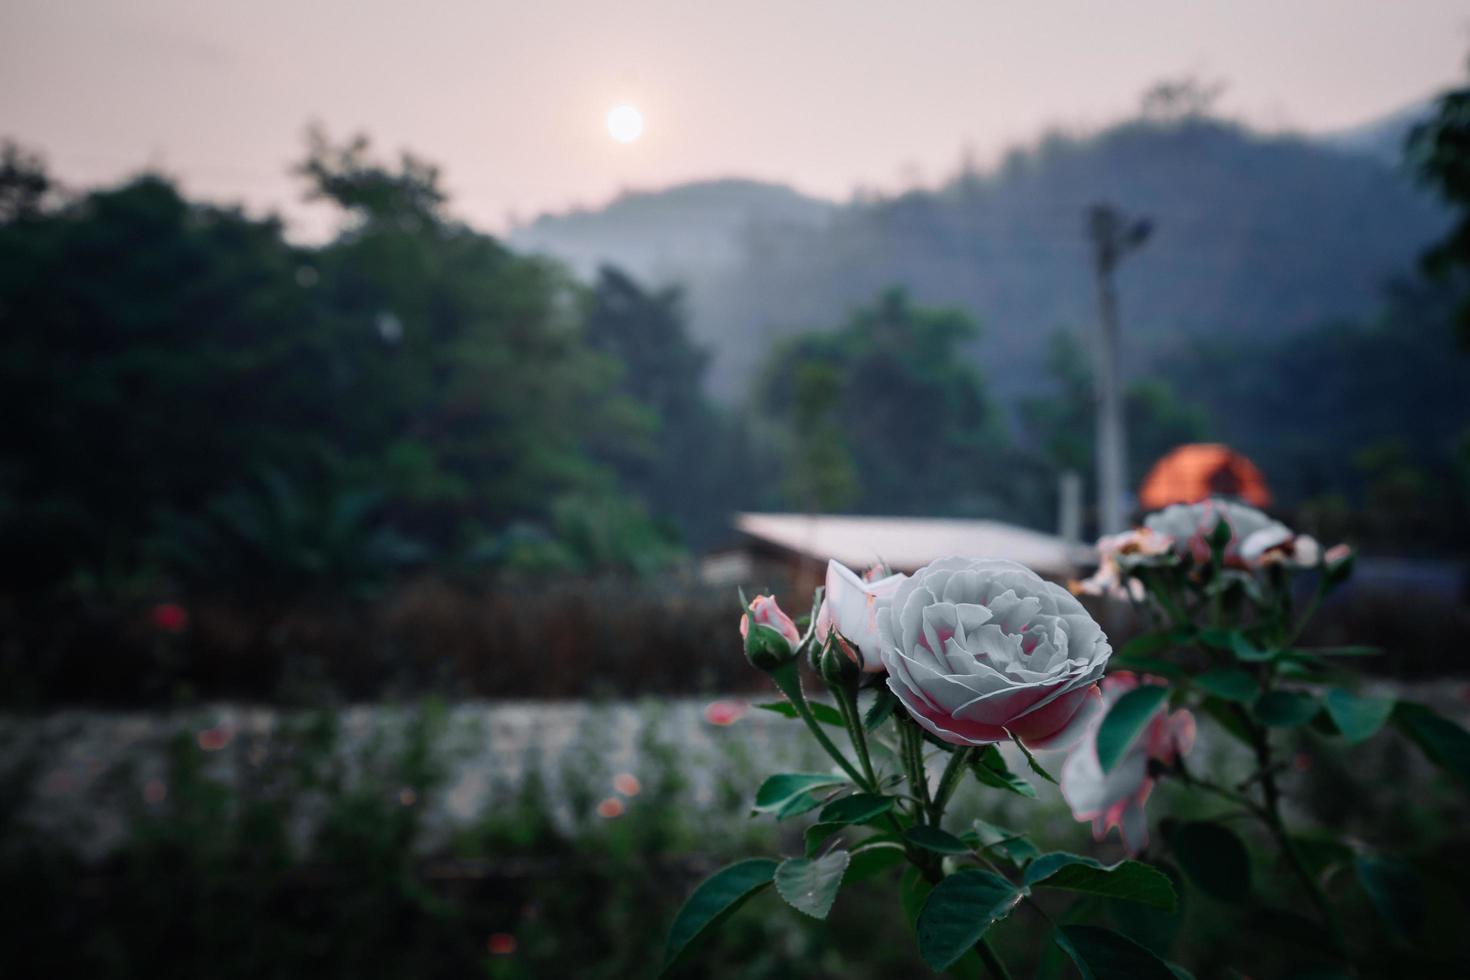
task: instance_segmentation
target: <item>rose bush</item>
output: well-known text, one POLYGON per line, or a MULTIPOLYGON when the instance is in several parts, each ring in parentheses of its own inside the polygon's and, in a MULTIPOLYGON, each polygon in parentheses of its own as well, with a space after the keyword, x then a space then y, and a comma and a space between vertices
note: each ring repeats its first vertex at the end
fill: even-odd
MULTIPOLYGON (((1095 839, 1102 840, 1110 829, 1117 826, 1126 851, 1131 855, 1140 854, 1149 841, 1144 806, 1155 782, 1148 771, 1151 760, 1171 766, 1180 756, 1188 754, 1194 745, 1196 725, 1192 714, 1185 709, 1169 713, 1162 704, 1141 732, 1111 769, 1105 773, 1099 761, 1096 740, 1103 713, 1092 718, 1082 738, 1063 764, 1059 788, 1075 819, 1092 822, 1095 839)), ((1123 694, 1140 686, 1136 675, 1122 670, 1102 680, 1101 689, 1105 709, 1110 709, 1123 694)))
POLYGON ((955 557, 930 563, 898 586, 890 602, 878 610, 879 639, 889 688, 918 723, 943 741, 959 745, 977 745, 1019 738, 1033 748, 1062 748, 1075 739, 1102 705, 1097 685, 1112 651, 1100 627, 1072 594, 1013 561, 955 557))
POLYGON ((834 629, 845 639, 856 654, 859 667, 866 673, 881 673, 884 669, 878 635, 877 615, 880 607, 887 604, 907 576, 900 573, 861 578, 841 563, 831 559, 828 564, 823 599, 816 622, 817 639, 824 642, 834 629))

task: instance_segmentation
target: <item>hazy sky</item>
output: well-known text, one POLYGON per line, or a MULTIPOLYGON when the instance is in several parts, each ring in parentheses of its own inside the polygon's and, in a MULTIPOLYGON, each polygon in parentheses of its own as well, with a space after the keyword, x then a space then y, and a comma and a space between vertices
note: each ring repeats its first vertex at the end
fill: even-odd
POLYGON ((286 175, 312 119, 338 134, 364 130, 384 149, 409 148, 443 166, 459 212, 492 229, 548 209, 603 202, 619 190, 703 177, 741 175, 788 181, 809 192, 843 198, 859 185, 882 188, 945 176, 968 146, 982 163, 1052 124, 1088 129, 1127 115, 1150 82, 1187 73, 1229 82, 1221 109, 1265 128, 1319 131, 1349 126, 1400 107, 1462 78, 1470 37, 1470 0, 1114 0, 913 0, 878 3, 855 0, 598 0, 415 0, 0 0, 0 132, 44 152, 56 172, 77 185, 113 179, 150 164, 176 174, 193 193, 301 214, 299 185, 286 175), (609 139, 603 117, 619 101, 637 105, 647 119, 644 137, 628 146, 609 139))

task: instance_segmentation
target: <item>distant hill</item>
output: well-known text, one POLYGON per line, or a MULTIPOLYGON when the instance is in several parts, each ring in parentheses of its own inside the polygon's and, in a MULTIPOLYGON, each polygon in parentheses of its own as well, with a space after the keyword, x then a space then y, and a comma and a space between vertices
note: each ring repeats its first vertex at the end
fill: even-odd
POLYGON ((739 261, 742 235, 750 227, 806 229, 826 223, 838 205, 807 196, 783 185, 740 179, 726 179, 688 183, 653 192, 627 191, 603 208, 542 216, 510 233, 509 242, 519 249, 555 255, 585 277, 595 273, 598 265, 611 260, 639 278, 672 280, 686 278, 693 269, 724 269, 739 261))
POLYGON ((1048 336, 1058 328, 1087 329, 1093 322, 1094 287, 1082 220, 1085 207, 1102 200, 1155 221, 1154 237, 1119 274, 1128 369, 1138 374, 1196 336, 1268 337, 1301 330, 1329 318, 1360 316, 1377 308, 1385 280, 1411 271, 1417 254, 1448 222, 1440 208, 1390 163, 1391 121, 1321 140, 1263 135, 1222 121, 1195 118, 1167 123, 1135 121, 1086 137, 1050 134, 1029 148, 1012 151, 993 172, 963 174, 937 189, 833 206, 776 185, 727 180, 622 197, 603 210, 540 219, 512 237, 513 244, 558 255, 580 270, 611 260, 642 276, 688 285, 693 333, 716 351, 711 383, 722 398, 742 398, 751 372, 774 339, 797 329, 831 326, 886 285, 904 283, 921 302, 961 306, 981 321, 985 335, 975 354, 999 395, 1012 396, 1036 385, 1048 336))
POLYGON ((1316 137, 1316 141, 1324 145, 1349 152, 1370 156, 1391 167, 1397 167, 1401 162, 1405 142, 1414 126, 1428 119, 1433 113, 1434 99, 1424 99, 1370 122, 1316 137))

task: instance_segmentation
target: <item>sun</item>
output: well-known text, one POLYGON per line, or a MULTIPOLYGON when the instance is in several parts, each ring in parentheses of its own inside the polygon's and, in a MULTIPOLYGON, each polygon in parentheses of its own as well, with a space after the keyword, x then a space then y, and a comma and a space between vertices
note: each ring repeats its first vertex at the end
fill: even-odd
POLYGON ((644 128, 643 114, 634 105, 622 104, 610 110, 606 117, 606 123, 609 134, 615 141, 626 144, 634 142, 640 138, 644 128))

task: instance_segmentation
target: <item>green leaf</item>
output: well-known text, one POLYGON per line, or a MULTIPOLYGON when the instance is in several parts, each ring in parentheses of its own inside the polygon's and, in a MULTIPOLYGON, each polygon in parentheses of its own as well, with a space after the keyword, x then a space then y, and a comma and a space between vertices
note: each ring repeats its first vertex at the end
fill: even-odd
POLYGON ((1138 656, 1122 657, 1115 655, 1110 660, 1110 664, 1116 667, 1128 669, 1138 673, 1157 675, 1172 680, 1184 678, 1189 674, 1182 666, 1173 662, 1153 657, 1138 656))
POLYGON ((807 794, 811 789, 841 785, 846 781, 843 776, 831 774, 777 774, 767 778, 758 789, 754 806, 755 812, 778 812, 795 799, 807 794))
POLYGON ((1384 651, 1380 648, 1369 646, 1354 646, 1349 645, 1306 648, 1294 648, 1284 651, 1282 656, 1286 658, 1293 658, 1297 656, 1318 657, 1361 657, 1382 655, 1384 651))
POLYGON ((1375 909, 1399 939, 1410 942, 1417 934, 1426 914, 1424 894, 1418 874, 1411 866, 1401 861, 1364 854, 1358 856, 1355 863, 1358 879, 1375 909))
POLYGON ((911 927, 916 930, 918 917, 923 905, 933 888, 917 866, 910 865, 905 871, 900 880, 900 902, 905 914, 905 919, 911 927))
POLYGON ((1400 701, 1393 713, 1393 721, 1403 734, 1416 744, 1433 763, 1470 785, 1470 732, 1421 704, 1400 701))
POLYGON ((861 823, 870 820, 891 810, 895 802, 894 798, 870 793, 858 793, 835 801, 827 805, 818 816, 821 821, 845 824, 861 823))
POLYGON ((823 805, 825 799, 810 792, 801 792, 787 800, 774 811, 774 815, 777 821, 783 821, 809 812, 823 805))
POLYGON ((1228 733, 1246 746, 1253 746, 1250 731, 1232 704, 1215 697, 1208 697, 1200 705, 1200 710, 1210 717, 1228 733))
POLYGON ((937 853, 950 855, 969 854, 971 847, 958 837, 937 827, 922 825, 911 828, 905 832, 905 838, 916 846, 937 853))
POLYGON ((899 700, 885 684, 880 684, 874 688, 874 699, 864 715, 864 727, 867 732, 873 732, 883 725, 888 718, 892 716, 899 700))
POLYGON ((1317 715, 1322 705, 1312 696, 1301 692, 1278 690, 1264 693, 1255 702, 1253 709, 1256 718, 1265 725, 1285 728, 1298 727, 1311 721, 1317 715))
POLYGON ((667 939, 664 960, 660 973, 666 973, 697 940, 732 914, 748 899, 772 883, 779 862, 766 858, 756 858, 738 862, 720 870, 697 886, 677 914, 667 939))
POLYGON ((977 818, 973 821, 975 838, 977 846, 985 851, 1000 850, 1014 865, 1022 866, 1034 858, 1040 853, 1038 848, 1021 833, 1006 829, 977 818))
POLYGON ((1351 744, 1363 741, 1375 734, 1387 721, 1394 709, 1396 702, 1391 698, 1359 696, 1341 689, 1333 689, 1326 694, 1325 705, 1328 714, 1346 741, 1351 744))
POLYGON ((837 833, 847 828, 850 824, 846 822, 818 822, 807 827, 804 832, 805 853, 808 858, 814 856, 821 847, 823 843, 837 833))
MULTIPOLYGON (((822 723, 836 727, 845 729, 845 723, 839 711, 834 707, 819 701, 808 701, 807 703, 815 719, 822 723)), ((754 707, 781 715, 788 718, 795 719, 800 717, 794 705, 787 701, 757 703, 754 707)))
POLYGON ((1202 644, 1208 647, 1230 653, 1240 660, 1248 662, 1259 662, 1269 660, 1276 656, 1276 651, 1260 648, 1241 630, 1211 627, 1199 631, 1199 639, 1202 644))
POLYGON ((1009 882, 990 872, 966 869, 947 877, 934 886, 918 915, 917 926, 918 943, 921 956, 930 967, 937 971, 945 970, 974 946, 992 923, 1006 916, 1020 899, 1022 894, 1009 882))
POLYGON ((1121 659, 1131 661, 1176 648, 1191 642, 1194 630, 1186 628, 1173 628, 1171 629, 1147 632, 1134 637, 1123 644, 1114 656, 1115 660, 1121 659))
POLYGON ((1186 875, 1202 891, 1220 900, 1233 902, 1248 898, 1251 888, 1251 870, 1249 852, 1236 834, 1221 824, 1199 821, 1184 824, 1172 835, 1171 844, 1186 875))
POLYGON ((1126 860, 1110 865, 1104 865, 1094 859, 1064 852, 1054 852, 1036 858, 1026 869, 1022 882, 1029 887, 1043 887, 1063 889, 1140 903, 1171 911, 1177 907, 1177 897, 1172 882, 1164 873, 1142 862, 1126 860))
POLYGON ((995 745, 988 745, 975 755, 970 764, 971 771, 982 784, 1005 790, 1027 798, 1036 798, 1036 790, 1027 781, 1011 772, 995 745))
POLYGON ((897 865, 904 863, 906 859, 906 852, 903 846, 893 841, 885 840, 870 844, 866 842, 853 849, 848 870, 844 878, 845 882, 857 882, 871 878, 897 865))
POLYGON ((1023 754, 1033 772, 1049 782, 1057 785, 1057 780, 1043 767, 1039 764, 1032 753, 1016 735, 1010 734, 1013 742, 1023 754))
POLYGON ((1110 708, 1098 729, 1096 740, 1096 748, 1099 764, 1105 773, 1113 769, 1129 747, 1145 728, 1168 695, 1168 687, 1145 684, 1124 693, 1110 708))
POLYGON ((1116 932, 1102 927, 1079 925, 1060 926, 1054 936, 1055 943, 1073 960, 1084 980, 1176 980, 1181 975, 1147 948, 1116 932))
POLYGON ((1227 701, 1242 703, 1250 703, 1258 695, 1258 686, 1252 674, 1238 668, 1217 668, 1194 677, 1191 682, 1199 688, 1209 694, 1227 701))
POLYGON ((825 919, 833 904, 850 860, 850 854, 844 850, 837 850, 819 859, 795 858, 784 860, 774 871, 774 881, 777 891, 788 904, 807 915, 820 920, 825 919))

